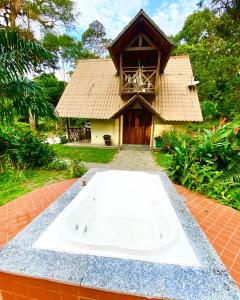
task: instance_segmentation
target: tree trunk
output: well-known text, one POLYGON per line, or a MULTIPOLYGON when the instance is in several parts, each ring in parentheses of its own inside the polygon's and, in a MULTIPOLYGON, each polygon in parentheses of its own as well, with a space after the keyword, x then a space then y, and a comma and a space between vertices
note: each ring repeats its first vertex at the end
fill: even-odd
POLYGON ((29 109, 29 122, 30 126, 33 130, 37 131, 37 126, 35 117, 29 109))

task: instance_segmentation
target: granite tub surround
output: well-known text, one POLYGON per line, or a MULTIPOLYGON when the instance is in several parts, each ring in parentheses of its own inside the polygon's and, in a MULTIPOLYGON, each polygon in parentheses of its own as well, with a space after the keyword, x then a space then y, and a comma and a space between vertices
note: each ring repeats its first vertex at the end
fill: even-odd
POLYGON ((210 299, 240 299, 240 292, 212 247, 186 207, 184 199, 178 195, 168 177, 162 172, 151 172, 160 176, 172 204, 191 245, 200 263, 200 267, 193 267, 147 262, 136 260, 84 255, 37 249, 31 247, 66 206, 70 203, 80 190, 84 188, 82 184, 83 179, 88 182, 97 171, 107 171, 103 169, 91 169, 57 200, 44 211, 9 243, 0 251, 0 288, 3 299, 12 299, 5 293, 14 294, 15 293, 11 284, 7 284, 8 291, 4 288, 3 277, 5 283, 10 281, 5 279, 13 276, 15 289, 19 286, 19 282, 27 280, 23 285, 22 295, 27 297, 22 299, 35 299, 31 295, 28 280, 36 283, 44 296, 36 299, 52 299, 46 296, 47 289, 41 288, 44 286, 43 281, 58 286, 60 295, 58 299, 85 299, 81 292, 90 291, 94 296, 84 296, 90 299, 129 299, 127 295, 132 295, 133 298, 142 297, 157 299, 210 299), (61 294, 62 286, 76 291, 67 298, 61 294))

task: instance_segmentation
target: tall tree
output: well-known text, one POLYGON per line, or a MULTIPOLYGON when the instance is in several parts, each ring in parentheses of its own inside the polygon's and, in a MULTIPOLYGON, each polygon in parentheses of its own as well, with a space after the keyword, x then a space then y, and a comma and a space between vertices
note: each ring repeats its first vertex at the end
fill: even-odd
MULTIPOLYGON (((227 117, 240 112, 240 29, 240 24, 232 20, 231 16, 224 12, 221 15, 214 10, 205 9, 189 16, 186 20, 182 30, 174 38, 177 45, 174 50, 174 54, 189 54, 191 58, 192 63, 196 79, 200 81, 198 88, 200 99, 203 102, 210 101, 216 104, 219 111, 222 116, 227 117)), ((204 105, 205 108, 210 106, 204 105)))
POLYGON ((34 81, 40 85, 44 90, 47 97, 47 99, 55 108, 64 90, 66 83, 66 82, 58 80, 54 75, 55 74, 49 74, 43 73, 34 79, 34 81))
POLYGON ((22 29, 30 31, 32 22, 39 25, 43 29, 47 29, 51 28, 56 27, 56 25, 67 27, 71 26, 76 22, 77 11, 74 4, 74 0, 48 0, 44 1, 40 0, 0 0, 0 24, 3 26, 7 26, 12 28, 18 26, 22 29))
POLYGON ((209 6, 216 12, 221 15, 224 13, 227 13, 232 19, 236 21, 240 20, 240 1, 238 0, 210 0, 210 2, 205 0, 201 0, 198 4, 200 8, 204 7, 205 6, 209 6))
POLYGON ((60 35, 56 35, 53 33, 49 32, 45 34, 45 35, 42 41, 43 46, 47 49, 54 54, 55 60, 55 65, 56 69, 58 69, 61 74, 62 79, 65 81, 68 79, 68 75, 74 67, 78 59, 85 58, 90 58, 97 57, 92 53, 91 53, 86 49, 84 49, 81 41, 78 41, 72 37, 66 34, 60 35))
POLYGON ((87 30, 83 33, 82 38, 83 46, 87 48, 90 51, 94 53, 99 57, 105 56, 108 45, 111 43, 111 39, 107 38, 105 29, 102 23, 101 24, 98 20, 94 20, 89 26, 87 30))

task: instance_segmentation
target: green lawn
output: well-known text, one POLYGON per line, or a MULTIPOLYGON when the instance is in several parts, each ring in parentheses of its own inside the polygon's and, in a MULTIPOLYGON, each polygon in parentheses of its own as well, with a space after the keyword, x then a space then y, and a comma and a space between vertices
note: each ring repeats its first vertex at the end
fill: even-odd
POLYGON ((36 170, 29 170, 17 172, 18 171, 10 172, 0 173, 0 205, 3 205, 12 200, 18 197, 39 187, 59 181, 71 178, 70 177, 70 173, 66 170, 62 171, 50 170, 34 169, 36 170))
POLYGON ((154 155, 156 161, 158 165, 159 165, 164 168, 167 168, 171 162, 172 160, 172 155, 170 154, 159 152, 155 152, 154 155))
MULTIPOLYGON (((69 170, 58 170, 33 169, 29 170, 22 171, 12 170, 7 171, 9 172, 0 173, 0 205, 3 205, 12 200, 24 194, 42 186, 63 180, 70 179, 70 174, 69 170)), ((56 153, 59 158, 67 158, 77 160, 81 160, 85 162, 106 163, 110 162, 118 151, 115 149, 83 148, 77 147, 71 147, 63 145, 51 145, 54 149, 56 153)))
POLYGON ((101 163, 105 164, 110 162, 113 158, 117 152, 119 150, 113 149, 105 149, 97 148, 85 147, 69 146, 58 144, 54 144, 56 145, 52 145, 53 148, 57 154, 58 157, 68 158, 70 159, 81 160, 85 162, 101 163))

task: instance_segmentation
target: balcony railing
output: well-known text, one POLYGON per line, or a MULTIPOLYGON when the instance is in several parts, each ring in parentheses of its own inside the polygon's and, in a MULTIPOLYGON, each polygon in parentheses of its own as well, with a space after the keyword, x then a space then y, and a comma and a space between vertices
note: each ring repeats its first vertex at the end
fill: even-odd
POLYGON ((155 93, 155 89, 156 69, 153 68, 155 67, 142 67, 136 68, 130 67, 127 67, 123 68, 122 84, 122 88, 121 90, 122 94, 137 93, 144 93, 153 94, 155 93))

